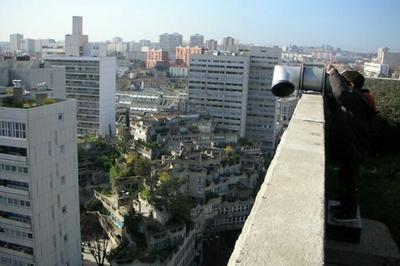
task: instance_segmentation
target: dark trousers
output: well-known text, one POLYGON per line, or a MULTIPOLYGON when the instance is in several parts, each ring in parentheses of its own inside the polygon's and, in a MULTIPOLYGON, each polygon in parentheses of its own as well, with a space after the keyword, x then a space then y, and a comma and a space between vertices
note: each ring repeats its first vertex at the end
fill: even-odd
POLYGON ((339 183, 341 191, 341 208, 347 216, 355 217, 357 213, 357 209, 359 202, 359 194, 360 172, 360 164, 355 162, 347 161, 341 161, 340 164, 339 179, 339 183))

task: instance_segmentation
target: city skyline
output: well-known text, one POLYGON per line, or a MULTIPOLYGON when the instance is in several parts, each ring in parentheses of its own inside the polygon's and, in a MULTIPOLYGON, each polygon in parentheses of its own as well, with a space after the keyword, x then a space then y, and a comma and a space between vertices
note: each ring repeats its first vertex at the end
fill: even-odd
POLYGON ((107 41, 118 35, 126 41, 145 39, 158 41, 159 35, 166 32, 177 32, 183 34, 185 42, 189 40, 189 36, 196 33, 204 35, 205 39, 216 39, 220 41, 223 37, 230 36, 238 39, 242 43, 262 45, 287 45, 292 44, 308 46, 317 46, 328 44, 346 50, 360 52, 376 52, 377 48, 386 46, 395 51, 400 51, 400 38, 397 33, 400 23, 396 13, 400 6, 400 1, 388 0, 381 2, 371 0, 365 1, 358 0, 349 2, 342 0, 336 1, 336 5, 315 1, 285 1, 278 3, 257 0, 244 3, 240 1, 226 1, 194 3, 188 3, 180 0, 164 2, 158 1, 147 3, 136 1, 99 2, 91 1, 79 2, 74 0, 53 2, 46 0, 31 2, 22 0, 18 1, 5 0, 1 2, 0 19, 3 29, 0 33, 0 41, 9 41, 9 35, 17 32, 24 34, 24 38, 52 38, 63 41, 65 35, 71 32, 71 15, 83 16, 84 21, 83 34, 89 34, 89 41, 107 41), (19 14, 18 23, 10 17, 10 10, 19 14))

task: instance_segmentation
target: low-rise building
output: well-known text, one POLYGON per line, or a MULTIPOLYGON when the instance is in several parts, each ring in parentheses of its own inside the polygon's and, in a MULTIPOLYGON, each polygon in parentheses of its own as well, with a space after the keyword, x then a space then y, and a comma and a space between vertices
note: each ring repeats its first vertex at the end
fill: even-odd
POLYGON ((190 65, 189 64, 190 56, 193 55, 198 54, 202 54, 204 53, 204 49, 200 47, 197 46, 193 47, 185 46, 187 47, 178 46, 180 47, 176 47, 176 61, 178 64, 182 64, 186 66, 190 65))
POLYGON ((368 77, 388 77, 389 73, 389 65, 387 64, 382 64, 371 62, 365 62, 364 65, 364 74, 368 77))
POLYGON ((157 49, 151 49, 153 50, 149 50, 145 53, 147 54, 146 61, 146 68, 154 68, 159 67, 163 68, 168 67, 169 63, 168 52, 160 49, 156 50, 157 49))
POLYGON ((171 77, 187 77, 188 75, 188 68, 184 65, 171 65, 169 68, 169 73, 171 77))

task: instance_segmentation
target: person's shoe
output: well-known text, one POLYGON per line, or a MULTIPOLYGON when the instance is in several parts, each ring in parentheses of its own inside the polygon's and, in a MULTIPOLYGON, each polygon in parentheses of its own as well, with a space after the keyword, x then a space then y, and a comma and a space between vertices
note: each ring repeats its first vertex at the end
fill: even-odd
POLYGON ((357 220, 357 217, 354 215, 350 215, 346 213, 342 212, 337 212, 339 213, 333 214, 332 219, 333 221, 338 222, 353 222, 357 220))

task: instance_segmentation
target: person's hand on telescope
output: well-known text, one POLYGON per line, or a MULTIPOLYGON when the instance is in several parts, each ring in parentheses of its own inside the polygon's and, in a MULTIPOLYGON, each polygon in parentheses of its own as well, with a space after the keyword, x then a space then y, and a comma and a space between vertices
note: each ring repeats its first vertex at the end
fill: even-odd
POLYGON ((336 69, 332 64, 328 64, 326 68, 326 72, 330 75, 332 73, 334 73, 332 72, 336 70, 336 69))

